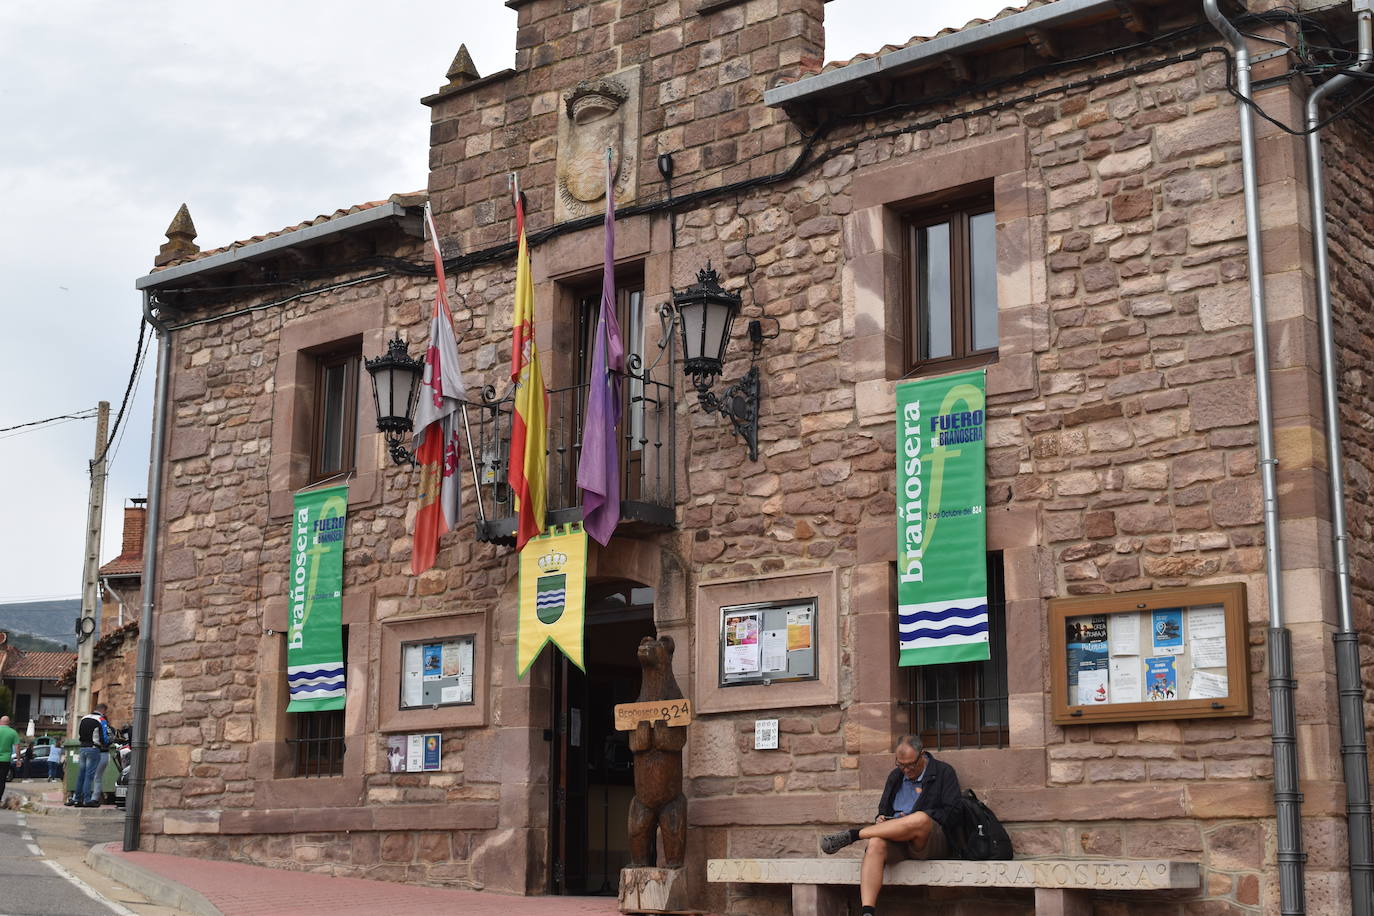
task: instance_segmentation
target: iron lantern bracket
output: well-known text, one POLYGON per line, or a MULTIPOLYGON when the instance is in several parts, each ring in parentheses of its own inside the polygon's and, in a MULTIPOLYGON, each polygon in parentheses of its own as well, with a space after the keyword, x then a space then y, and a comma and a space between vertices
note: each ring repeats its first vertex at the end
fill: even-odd
POLYGON ((745 375, 718 395, 711 390, 714 375, 697 372, 691 374, 701 407, 708 413, 716 413, 730 422, 732 434, 741 437, 748 447, 750 460, 758 461, 758 435, 761 392, 760 372, 756 361, 762 347, 763 336, 761 322, 752 319, 747 327, 751 345, 751 365, 745 375))
POLYGON ((760 374, 757 365, 752 365, 744 377, 730 386, 719 396, 709 388, 709 381, 704 387, 702 381, 694 379, 700 404, 705 411, 718 414, 730 422, 732 434, 739 436, 747 444, 750 460, 758 461, 758 424, 760 400, 760 374))

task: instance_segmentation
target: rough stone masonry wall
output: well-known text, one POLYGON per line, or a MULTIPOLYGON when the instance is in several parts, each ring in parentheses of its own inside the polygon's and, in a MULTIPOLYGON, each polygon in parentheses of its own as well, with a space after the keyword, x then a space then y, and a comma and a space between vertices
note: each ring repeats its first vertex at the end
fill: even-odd
MULTIPOLYGON (((859 338, 846 223, 855 175, 998 134, 1027 136, 1034 248, 1011 253, 1001 272, 1029 274, 1040 334, 1028 386, 994 393, 989 430, 989 506, 1023 512, 1036 538, 1007 572, 1032 599, 1014 609, 1027 652, 1020 677, 1041 680, 1013 705, 1013 745, 1048 758, 1038 784, 1021 783, 993 797, 1027 854, 1174 855, 1205 862, 1207 908, 1252 912, 1274 900, 1265 694, 1257 676, 1254 719, 1057 729, 1046 724, 1043 598, 1215 581, 1247 581, 1256 625, 1262 622, 1261 536, 1234 108, 1220 89, 1220 66, 1187 64, 894 139, 868 142, 799 179, 683 213, 671 281, 681 286, 710 254, 753 308, 778 318, 783 334, 764 348, 766 403, 758 464, 696 407, 682 408, 683 528, 654 542, 687 555, 697 581, 835 566, 841 574, 841 708, 780 714, 783 739, 776 755, 751 751, 752 713, 711 716, 694 725, 688 765, 696 862, 708 855, 813 854, 815 829, 868 814, 888 757, 865 746, 866 727, 851 711, 866 659, 860 600, 887 595, 894 508, 891 384, 859 338)), ((152 796, 155 831, 184 816, 155 846, 410 879, 472 882, 488 831, 442 832, 372 831, 344 843, 342 827, 269 838, 208 835, 191 814, 262 807, 249 755, 258 700, 262 596, 279 593, 286 562, 285 528, 266 517, 272 369, 280 327, 372 296, 385 299, 386 326, 420 339, 433 283, 397 278, 178 334, 166 543, 152 796)), ((509 237, 505 171, 521 168, 536 230, 551 218, 553 106, 576 79, 624 65, 628 42, 664 47, 645 73, 645 135, 681 126, 683 150, 700 149, 700 172, 678 165, 686 189, 704 181, 726 138, 758 125, 760 159, 736 143, 733 169, 773 171, 790 126, 756 104, 772 48, 780 66, 801 65, 811 19, 799 9, 758 0, 678 23, 678 4, 601 3, 564 14, 541 0, 521 8, 521 73, 436 102, 432 184, 442 232, 471 250, 509 237), (727 63, 748 60, 752 76, 728 82, 727 63)), ((372 707, 365 710, 364 805, 403 813, 407 805, 493 802, 526 753, 507 738, 538 718, 537 690, 514 682, 503 598, 514 572, 510 553, 460 536, 446 540, 438 568, 417 581, 408 575, 408 475, 387 468, 379 505, 350 515, 345 591, 371 594, 376 621, 449 608, 453 597, 492 615, 491 728, 444 731, 444 773, 386 775, 372 707)), ((471 385, 502 376, 512 265, 504 261, 455 276, 462 313, 476 313, 462 347, 471 385)), ((727 901, 717 887, 711 904, 758 916, 783 910, 781 893, 727 901)), ((1310 820, 1313 876, 1331 868, 1329 821, 1310 820)), ((1276 197, 1280 230, 1297 222, 1294 200, 1276 197)), ((966 772, 990 772, 1002 752, 990 751, 966 772)), ((1326 707, 1301 710, 1319 737, 1326 707)), ((1253 635, 1252 671, 1262 669, 1262 630, 1253 635)), ((1268 268, 1280 278, 1298 268, 1280 259, 1268 268)), ((654 189, 654 172, 639 177, 642 195, 654 189)))
MULTIPOLYGON (((1037 273, 1048 343, 1038 348, 1033 385, 989 397, 989 506, 1031 510, 1043 547, 1007 571, 1043 598, 1241 580, 1250 590, 1253 718, 1058 728, 1047 725, 1043 603, 1012 605, 1012 633, 1041 648, 1016 661, 1037 673, 1029 710, 1013 698, 1012 745, 1045 745, 1049 785, 1001 792, 996 753, 946 756, 992 778, 986 786, 1025 854, 1164 855, 1202 861, 1207 911, 1272 911, 1277 905, 1263 646, 1265 614, 1260 490, 1256 470, 1254 383, 1236 113, 1223 90, 1220 63, 1187 63, 903 137, 864 144, 786 191, 782 207, 748 201, 746 238, 725 245, 733 274, 752 267, 754 293, 769 311, 780 294, 788 315, 819 315, 821 325, 787 330, 794 348, 766 353, 770 400, 762 462, 710 475, 711 487, 692 487, 686 519, 695 536, 694 564, 703 579, 830 563, 856 567, 845 608, 843 672, 863 672, 858 596, 887 595, 887 547, 862 547, 892 537, 893 440, 891 390, 855 384, 854 315, 833 309, 848 297, 826 256, 841 248, 847 177, 1003 131, 1025 130, 1031 155, 1032 213, 1042 215, 1044 263, 999 263, 1000 273, 1037 273), (803 224, 788 213, 811 205, 803 224), (798 313, 789 293, 811 306, 798 313)), ((785 716, 778 755, 752 752, 752 714, 698 722, 692 749, 693 797, 712 812, 733 807, 746 814, 700 831, 708 855, 814 855, 814 832, 766 820, 768 811, 804 811, 816 792, 837 793, 840 818, 867 819, 887 755, 860 756, 864 727, 852 717, 785 716)), ((1292 148, 1270 140, 1268 266, 1278 351, 1284 514, 1299 545, 1314 526, 1310 416, 1292 406, 1303 399, 1311 320, 1291 283, 1301 264, 1292 148)), ((1306 678, 1300 716, 1309 800, 1306 830, 1309 901, 1319 910, 1343 895, 1341 824, 1332 814, 1331 709, 1322 676, 1306 678)), ((760 888, 738 888, 735 912, 783 912, 784 897, 760 888)), ((1320 628, 1296 636, 1302 654, 1321 650, 1320 628)), ((700 452, 690 457, 694 482, 718 457, 700 452)), ((1309 562, 1301 549, 1290 569, 1309 562)))
MULTIPOLYGON (((1327 193, 1327 227, 1330 241, 1331 275, 1340 376, 1342 428, 1350 566, 1354 597, 1355 627, 1364 635, 1361 652, 1364 683, 1369 684, 1374 672, 1374 643, 1369 641, 1374 601, 1374 475, 1374 428, 1370 408, 1371 386, 1374 382, 1374 333, 1369 320, 1374 308, 1374 231, 1369 214, 1374 210, 1374 123, 1367 111, 1359 111, 1322 131, 1327 193)), ((1374 710, 1366 710, 1367 724, 1374 710)))
POLYGON ((640 65, 642 82, 637 202, 663 198, 666 191, 655 162, 660 151, 673 153, 675 191, 723 184, 775 171, 776 154, 796 139, 796 131, 782 114, 762 106, 763 91, 779 80, 818 71, 822 46, 821 0, 751 0, 698 13, 705 0, 607 0, 570 6, 554 0, 529 0, 518 4, 517 56, 513 75, 427 100, 433 108, 429 189, 442 235, 460 237, 465 251, 510 241, 512 220, 507 176, 516 170, 527 197, 531 232, 552 224, 558 111, 564 94, 579 82, 640 65))

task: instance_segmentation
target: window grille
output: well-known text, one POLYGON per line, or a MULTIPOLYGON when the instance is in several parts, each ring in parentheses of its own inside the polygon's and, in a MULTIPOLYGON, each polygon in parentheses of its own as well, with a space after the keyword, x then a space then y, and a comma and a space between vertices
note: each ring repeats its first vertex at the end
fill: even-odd
POLYGON ((294 775, 300 777, 313 777, 342 775, 345 749, 344 734, 344 710, 330 710, 324 711, 292 714, 297 736, 287 739, 287 744, 293 749, 294 775))

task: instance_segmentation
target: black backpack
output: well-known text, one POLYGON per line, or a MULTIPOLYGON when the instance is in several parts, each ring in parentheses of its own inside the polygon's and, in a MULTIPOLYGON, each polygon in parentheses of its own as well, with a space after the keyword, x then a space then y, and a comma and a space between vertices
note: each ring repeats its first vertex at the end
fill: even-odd
POLYGON ((972 790, 966 790, 948 811, 946 833, 952 854, 961 859, 978 861, 991 860, 1012 860, 1013 849, 1009 835, 994 813, 980 801, 972 790))

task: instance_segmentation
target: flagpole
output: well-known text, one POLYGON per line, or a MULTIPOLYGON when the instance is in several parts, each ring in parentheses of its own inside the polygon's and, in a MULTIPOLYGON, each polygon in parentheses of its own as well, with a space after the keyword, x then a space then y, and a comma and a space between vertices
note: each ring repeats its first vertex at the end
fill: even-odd
MULTIPOLYGON (((475 458, 467 408, 467 400, 459 400, 468 451, 480 521, 487 522, 481 491, 481 482, 475 458)), ((441 266, 443 257, 433 220, 430 202, 426 201, 424 209, 425 222, 430 231, 431 239, 435 252, 436 260, 441 266)), ((447 305, 446 290, 440 289, 440 298, 447 305)), ((452 326, 453 316, 450 309, 446 308, 447 318, 452 326)))
POLYGON ((474 481, 474 489, 476 496, 479 515, 479 519, 485 523, 487 519, 485 514, 484 505, 481 493, 481 480, 478 473, 469 422, 466 400, 460 402, 460 407, 474 481))

